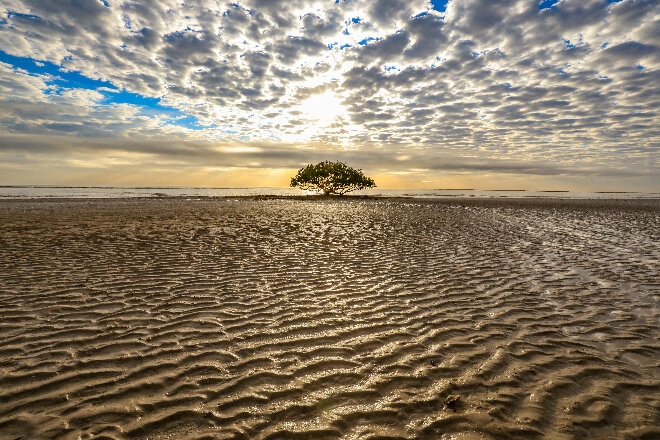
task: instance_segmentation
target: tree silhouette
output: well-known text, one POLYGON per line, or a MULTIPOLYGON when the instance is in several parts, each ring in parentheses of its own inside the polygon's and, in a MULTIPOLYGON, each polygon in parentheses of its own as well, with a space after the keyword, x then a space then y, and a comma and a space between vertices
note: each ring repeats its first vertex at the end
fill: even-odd
POLYGON ((321 192, 325 195, 330 195, 335 194, 342 195, 348 192, 374 187, 376 186, 374 180, 364 175, 360 169, 354 169, 341 162, 336 162, 324 161, 315 165, 311 164, 298 170, 297 174, 291 180, 291 187, 299 187, 305 190, 313 190, 321 192))

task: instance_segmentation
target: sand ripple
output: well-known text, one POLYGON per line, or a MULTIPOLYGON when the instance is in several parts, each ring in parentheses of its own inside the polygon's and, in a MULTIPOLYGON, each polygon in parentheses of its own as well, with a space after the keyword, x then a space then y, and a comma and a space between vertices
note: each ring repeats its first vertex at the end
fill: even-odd
POLYGON ((389 200, 172 200, 54 201, 1 201, 0 209, 0 439, 60 438, 65 439, 294 439, 298 438, 401 439, 660 438, 660 380, 658 331, 659 269, 658 202, 586 203, 389 200))

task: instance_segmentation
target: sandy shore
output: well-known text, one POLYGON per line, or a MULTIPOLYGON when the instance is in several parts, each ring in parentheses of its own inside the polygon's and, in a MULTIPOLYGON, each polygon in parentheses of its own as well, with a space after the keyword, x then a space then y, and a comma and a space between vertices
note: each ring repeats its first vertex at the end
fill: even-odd
POLYGON ((660 439, 659 238, 660 201, 492 200, 458 200, 249 198, 243 199, 0 200, 0 439, 295 439, 299 438, 330 439, 660 439))

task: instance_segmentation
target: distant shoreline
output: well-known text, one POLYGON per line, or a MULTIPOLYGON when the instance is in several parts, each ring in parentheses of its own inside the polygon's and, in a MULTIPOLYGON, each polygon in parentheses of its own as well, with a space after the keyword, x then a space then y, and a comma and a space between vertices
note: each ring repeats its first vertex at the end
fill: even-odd
MULTIPOLYGON (((30 184, 22 185, 0 184, 0 189, 18 188, 49 189, 93 189, 140 190, 246 190, 263 190, 263 189, 276 191, 292 189, 288 187, 234 187, 174 186, 129 186, 95 185, 32 185, 30 184)), ((510 189, 494 188, 417 188, 413 189, 401 188, 379 188, 385 191, 405 191, 409 192, 456 191, 485 192, 515 192, 548 193, 581 193, 604 194, 645 194, 643 193, 655 194, 655 192, 610 190, 592 191, 559 190, 541 189, 532 189, 514 188, 510 189)))
POLYGON ((525 208, 563 208, 586 209, 626 209, 650 211, 660 211, 660 197, 638 198, 575 198, 553 197, 455 197, 420 197, 359 195, 337 196, 309 195, 246 195, 224 196, 180 196, 163 195, 159 196, 98 198, 86 197, 0 198, 0 204, 15 205, 34 205, 51 204, 58 205, 69 204, 108 205, 115 204, 122 205, 134 203, 174 203, 178 204, 193 203, 205 203, 240 201, 248 202, 269 201, 289 201, 323 203, 380 202, 394 203, 466 206, 525 208))
MULTIPOLYGON (((71 198, 96 199, 139 198, 228 198, 245 197, 274 198, 309 198, 318 197, 320 195, 291 188, 260 187, 256 188, 234 188, 220 187, 214 188, 192 187, 133 187, 35 186, 0 186, 0 199, 46 199, 51 198, 66 199, 71 198)), ((476 199, 547 198, 586 199, 653 199, 660 198, 660 192, 587 192, 556 190, 512 190, 496 189, 492 190, 472 189, 388 189, 377 188, 353 192, 344 196, 348 198, 427 199, 447 199, 451 200, 463 198, 476 199)))

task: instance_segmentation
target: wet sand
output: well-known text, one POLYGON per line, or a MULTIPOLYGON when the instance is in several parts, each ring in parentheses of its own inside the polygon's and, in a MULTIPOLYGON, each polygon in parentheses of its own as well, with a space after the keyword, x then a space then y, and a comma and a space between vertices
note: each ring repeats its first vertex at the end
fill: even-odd
POLYGON ((327 439, 660 439, 659 261, 660 201, 493 200, 319 199, 274 198, 189 200, 167 199, 0 201, 0 439, 327 439))

